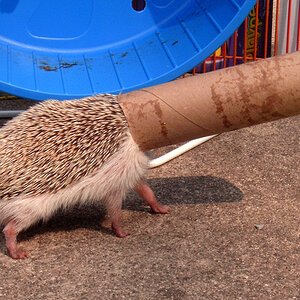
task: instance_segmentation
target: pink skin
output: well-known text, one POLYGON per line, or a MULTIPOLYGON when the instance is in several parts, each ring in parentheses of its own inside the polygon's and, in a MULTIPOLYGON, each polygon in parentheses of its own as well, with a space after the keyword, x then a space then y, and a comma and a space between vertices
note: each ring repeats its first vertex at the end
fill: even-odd
MULTIPOLYGON (((142 198, 148 203, 154 213, 162 214, 166 214, 170 211, 168 207, 160 204, 159 203, 156 198, 153 192, 149 186, 146 182, 142 181, 135 187, 134 191, 142 198)), ((130 234, 126 231, 126 230, 122 228, 120 218, 120 213, 121 207, 118 209, 114 208, 114 210, 109 210, 109 208, 108 208, 110 216, 112 223, 112 228, 116 235, 121 238, 125 237, 130 234)))
POLYGON ((146 201, 149 205, 154 213, 165 214, 169 213, 169 208, 160 204, 159 203, 156 198, 153 192, 147 183, 143 182, 142 182, 134 189, 136 193, 146 201))
POLYGON ((120 220, 120 218, 117 219, 119 220, 112 221, 112 229, 115 233, 117 237, 122 238, 123 238, 129 235, 129 233, 123 228, 122 228, 120 220))
POLYGON ((28 255, 26 251, 17 247, 17 236, 18 232, 17 227, 15 221, 10 221, 5 227, 3 230, 5 236, 6 242, 6 246, 9 253, 12 258, 17 259, 23 259, 27 257, 28 255))
MULTIPOLYGON (((12 220, 13 221, 9 221, 3 230, 5 236, 6 242, 6 246, 10 256, 15 259, 23 259, 28 256, 27 252, 17 247, 17 236, 19 232, 16 222, 12 220)), ((169 208, 158 203, 158 202, 153 192, 149 186, 144 182, 140 182, 134 190, 140 196, 148 203, 154 213, 166 214, 169 213, 169 208)), ((126 230, 122 228, 120 219, 121 209, 121 205, 122 201, 114 201, 109 203, 107 208, 112 222, 112 228, 116 235, 121 238, 125 237, 129 234, 126 230)), ((115 193, 114 198, 117 199, 122 197, 115 193)))

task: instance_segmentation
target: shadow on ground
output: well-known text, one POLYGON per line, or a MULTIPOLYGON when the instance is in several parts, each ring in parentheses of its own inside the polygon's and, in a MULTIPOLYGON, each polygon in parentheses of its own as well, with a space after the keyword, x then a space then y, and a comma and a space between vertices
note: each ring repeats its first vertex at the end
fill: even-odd
MULTIPOLYGON (((194 204, 207 203, 230 202, 242 201, 243 195, 242 191, 233 184, 226 180, 218 177, 210 176, 187 176, 189 177, 155 178, 147 181, 153 190, 160 203, 167 205, 177 204, 194 204)), ((124 207, 125 209, 140 210, 144 207, 144 202, 131 192, 126 199, 124 207)))
MULTIPOLYGON (((160 203, 167 205, 179 205, 209 203, 230 202, 242 201, 243 195, 240 189, 228 181, 214 176, 189 176, 191 177, 159 178, 155 178, 148 181, 150 185, 157 197, 160 203)), ((106 234, 113 235, 112 231, 108 228, 101 225, 106 218, 105 210, 99 201, 99 204, 84 206, 76 206, 71 208, 66 211, 60 211, 46 223, 41 222, 19 235, 19 241, 29 240, 36 235, 41 235, 48 232, 62 232, 60 231, 70 232, 80 228, 84 228, 93 231, 100 231, 106 234)), ((151 212, 147 204, 133 192, 129 192, 123 206, 123 210, 142 211, 146 211, 151 212)), ((5 251, 3 236, 0 240, 1 245, 0 250, 1 252, 5 251)))

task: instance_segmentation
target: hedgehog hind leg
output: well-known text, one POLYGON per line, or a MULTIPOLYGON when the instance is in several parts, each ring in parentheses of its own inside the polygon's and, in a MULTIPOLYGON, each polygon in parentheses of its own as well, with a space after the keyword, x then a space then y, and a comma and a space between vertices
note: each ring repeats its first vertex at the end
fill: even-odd
POLYGON ((134 188, 135 192, 146 201, 151 208, 154 213, 161 214, 168 214, 170 211, 169 207, 162 205, 158 202, 154 194, 154 193, 147 183, 144 181, 140 181, 138 185, 134 188))
POLYGON ((115 192, 106 197, 105 201, 105 205, 111 222, 112 229, 118 237, 123 238, 130 234, 123 228, 123 227, 121 223, 121 211, 123 198, 125 197, 124 193, 119 192, 115 192))
POLYGON ((46 221, 60 205, 58 197, 51 197, 51 195, 42 195, 34 197, 20 197, 6 201, 0 201, 0 225, 4 225, 3 233, 4 233, 6 244, 7 249, 11 257, 15 259, 19 259, 24 258, 28 256, 26 251, 18 247, 17 242, 17 237, 20 232, 25 230, 34 224, 41 220, 46 221))
POLYGON ((4 236, 5 234, 6 246, 9 254, 12 258, 17 259, 23 259, 27 257, 28 253, 23 249, 18 247, 17 244, 17 236, 20 231, 19 228, 14 220, 10 220, 6 225, 3 230, 4 236))

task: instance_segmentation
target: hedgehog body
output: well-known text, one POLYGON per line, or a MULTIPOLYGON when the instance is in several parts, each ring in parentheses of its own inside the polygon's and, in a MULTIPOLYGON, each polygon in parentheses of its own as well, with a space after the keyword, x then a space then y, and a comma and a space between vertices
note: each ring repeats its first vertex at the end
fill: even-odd
POLYGON ((36 105, 7 123, 0 131, 0 198, 5 201, 20 196, 33 196, 48 192, 55 192, 84 177, 93 173, 102 166, 105 161, 117 151, 120 146, 129 136, 126 120, 117 102, 116 96, 110 95, 100 96, 67 101, 49 100, 36 105))
POLYGON ((66 208, 75 204, 90 201, 103 201, 111 218, 113 228, 118 236, 122 237, 128 234, 120 226, 120 213, 122 201, 128 189, 133 188, 148 202, 154 211, 166 214, 167 208, 159 205, 150 189, 143 180, 148 167, 148 159, 131 137, 126 119, 117 101, 117 96, 106 94, 74 100, 59 101, 55 100, 49 100, 36 105, 7 123, 0 131, 0 224, 5 225, 4 232, 9 253, 14 258, 25 258, 26 253, 18 249, 16 243, 16 237, 18 233, 40 220, 46 220, 50 217, 60 208, 66 208))

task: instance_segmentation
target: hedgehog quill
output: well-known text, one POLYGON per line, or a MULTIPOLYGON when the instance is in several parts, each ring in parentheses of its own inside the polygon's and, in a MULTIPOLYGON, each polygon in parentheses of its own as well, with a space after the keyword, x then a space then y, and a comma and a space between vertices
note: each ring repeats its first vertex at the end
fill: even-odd
POLYGON ((48 100, 34 106, 13 119, 0 129, 0 225, 4 226, 3 232, 5 236, 6 245, 9 255, 15 259, 25 258, 29 254, 24 250, 17 247, 17 235, 31 226, 41 220, 46 221, 59 209, 64 209, 79 203, 102 201, 106 208, 112 224, 112 228, 118 237, 124 237, 128 234, 126 230, 122 228, 120 218, 122 203, 128 189, 134 189, 150 206, 155 213, 169 213, 168 207, 160 205, 145 180, 148 167, 149 159, 134 141, 130 133, 126 119, 118 103, 117 95, 101 94, 96 96, 73 100, 60 101, 56 100, 48 100))

